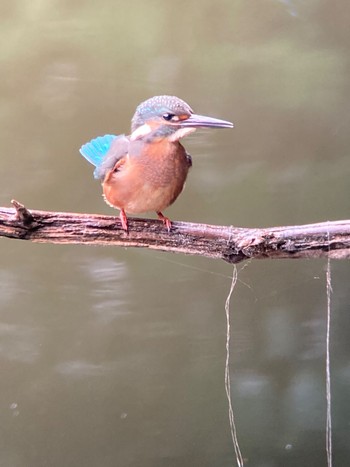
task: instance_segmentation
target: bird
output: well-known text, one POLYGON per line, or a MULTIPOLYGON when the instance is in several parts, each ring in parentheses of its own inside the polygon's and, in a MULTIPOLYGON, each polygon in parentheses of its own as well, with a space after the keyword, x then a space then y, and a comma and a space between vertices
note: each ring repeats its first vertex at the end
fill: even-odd
POLYGON ((233 128, 233 123, 215 118, 196 114, 186 102, 176 96, 163 95, 150 98, 139 104, 131 120, 131 134, 127 136, 123 134, 119 135, 106 134, 95 138, 81 146, 80 154, 95 166, 94 177, 102 182, 103 196, 107 204, 120 210, 119 216, 122 229, 128 232, 128 219, 127 214, 137 214, 154 211, 170 233, 172 225, 171 220, 163 214, 164 210, 174 202, 182 191, 190 168, 192 164, 192 159, 180 142, 182 138, 194 132, 198 128, 233 128))

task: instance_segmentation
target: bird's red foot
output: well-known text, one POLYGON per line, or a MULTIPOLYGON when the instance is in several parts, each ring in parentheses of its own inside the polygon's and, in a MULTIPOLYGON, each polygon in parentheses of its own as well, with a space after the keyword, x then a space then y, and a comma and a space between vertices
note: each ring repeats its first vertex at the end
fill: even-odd
POLYGON ((126 231, 128 231, 128 220, 125 212, 123 208, 122 210, 121 208, 119 217, 121 222, 122 228, 126 231))
POLYGON ((159 219, 161 220, 166 227, 168 231, 169 232, 170 232, 171 226, 172 224, 169 218, 165 217, 161 212, 157 212, 158 218, 159 219))

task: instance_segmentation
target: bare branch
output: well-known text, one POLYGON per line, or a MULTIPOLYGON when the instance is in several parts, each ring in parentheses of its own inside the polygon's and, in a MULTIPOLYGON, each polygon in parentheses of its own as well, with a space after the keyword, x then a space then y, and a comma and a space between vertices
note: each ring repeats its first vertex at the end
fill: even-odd
POLYGON ((141 247, 171 252, 202 256, 222 259, 230 263, 236 263, 251 258, 259 259, 270 258, 309 258, 330 257, 336 259, 350 259, 350 220, 327 222, 305 225, 254 229, 179 222, 173 222, 170 234, 159 220, 129 218, 129 232, 122 230, 119 219, 115 217, 91 214, 52 212, 29 210, 13 199, 14 208, 0 207, 0 237, 47 243, 104 245, 111 245, 127 247, 141 247))

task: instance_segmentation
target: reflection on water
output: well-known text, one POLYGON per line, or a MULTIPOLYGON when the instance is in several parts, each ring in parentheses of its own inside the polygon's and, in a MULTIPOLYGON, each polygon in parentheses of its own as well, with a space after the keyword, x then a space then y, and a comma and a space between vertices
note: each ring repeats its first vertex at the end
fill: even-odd
POLYGON ((5 306, 7 302, 14 298, 16 293, 17 293, 18 285, 16 281, 16 275, 8 271, 4 270, 0 270, 0 302, 1 306, 5 306))
POLYGON ((130 293, 130 288, 128 284, 127 264, 115 261, 111 258, 100 259, 98 258, 82 267, 82 270, 90 281, 91 285, 90 300, 91 306, 94 311, 103 324, 107 324, 115 318, 121 315, 129 313, 126 298, 130 293))
POLYGON ((0 323, 0 357, 6 360, 12 360, 24 363, 32 363, 37 360, 40 354, 41 331, 37 329, 28 326, 16 325, 4 323, 0 323))
MULTIPOLYGON (((202 132, 185 141, 194 163, 185 191, 169 212, 171 219, 251 226, 293 224, 348 217, 349 164, 348 55, 349 44, 348 3, 287 1, 262 2, 156 2, 104 2, 9 2, 1 2, 0 57, 1 68, 0 101, 1 138, 0 203, 7 206, 13 197, 33 208, 114 214, 102 200, 100 187, 77 151, 81 144, 97 134, 128 132, 135 105, 153 95, 173 94, 185 99, 198 112, 235 121, 233 132, 202 132)), ((1 384, 0 465, 14 467, 69 466, 230 466, 234 464, 224 386, 226 320, 224 307, 233 268, 217 262, 138 250, 47 245, 4 240, 0 241, 0 346, 1 384)), ((238 435, 247 466, 325 465, 325 332, 326 300, 324 261, 280 262, 252 262, 240 272, 231 303, 231 385, 238 435)), ((331 357, 334 450, 338 466, 348 465, 349 451, 349 264, 332 263, 333 275, 331 357)))
POLYGON ((42 70, 42 75, 37 85, 38 86, 33 96, 33 103, 40 106, 40 111, 49 118, 60 119, 65 119, 75 117, 75 102, 79 85, 78 68, 75 63, 66 61, 54 61, 42 70))
POLYGON ((298 11, 296 7, 296 4, 299 3, 295 0, 279 0, 281 3, 285 5, 286 9, 286 10, 291 16, 296 17, 298 16, 298 11))
POLYGON ((108 372, 110 372, 110 368, 108 364, 105 363, 101 364, 95 364, 83 361, 68 361, 57 365, 56 370, 60 374, 74 378, 89 377, 98 376, 96 377, 102 376, 108 372))

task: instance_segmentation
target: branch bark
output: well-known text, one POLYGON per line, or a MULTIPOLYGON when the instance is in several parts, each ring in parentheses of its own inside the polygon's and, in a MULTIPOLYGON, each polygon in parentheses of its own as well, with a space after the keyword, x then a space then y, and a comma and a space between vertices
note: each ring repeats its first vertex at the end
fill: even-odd
POLYGON ((328 257, 336 259, 350 259, 350 220, 326 222, 306 225, 263 228, 243 228, 179 222, 173 222, 170 234, 159 220, 129 218, 129 233, 122 230, 119 219, 115 217, 92 214, 86 214, 29 210, 16 201, 12 199, 13 208, 0 207, 0 237, 4 237, 46 243, 104 245, 110 245, 126 247, 143 247, 158 250, 223 259, 230 263, 237 263, 247 259, 312 258, 328 257))

